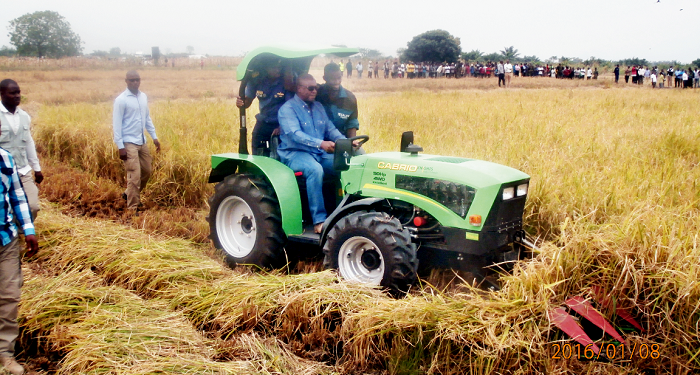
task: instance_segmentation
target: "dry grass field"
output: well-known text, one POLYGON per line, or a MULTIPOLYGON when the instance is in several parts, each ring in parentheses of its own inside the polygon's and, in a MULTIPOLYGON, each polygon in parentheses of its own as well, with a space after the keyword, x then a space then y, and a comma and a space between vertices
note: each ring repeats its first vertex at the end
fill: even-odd
POLYGON ((214 188, 207 183, 210 154, 237 150, 237 113, 233 99, 237 90, 233 70, 172 70, 150 68, 142 72, 142 90, 150 95, 152 116, 164 149, 154 158, 155 173, 145 193, 146 213, 135 220, 122 217, 123 203, 118 199, 125 177, 111 138, 111 101, 124 88, 122 71, 102 70, 12 71, 21 86, 47 176, 41 187, 45 205, 37 223, 42 249, 37 257, 24 263, 25 279, 21 312, 23 358, 39 373, 150 374, 154 373, 377 374, 695 373, 700 370, 700 252, 697 235, 700 231, 700 172, 699 91, 616 86, 607 76, 595 81, 565 81, 542 78, 516 78, 510 90, 498 89, 496 79, 382 80, 354 79, 344 83, 359 97, 361 133, 370 135, 366 151, 398 150, 400 132, 412 129, 425 153, 480 158, 517 168, 532 176, 525 221, 527 231, 543 243, 535 258, 520 263, 511 275, 501 277, 502 290, 489 293, 467 286, 439 289, 424 281, 404 299, 394 300, 375 290, 339 282, 332 273, 285 270, 271 274, 224 267, 207 241, 206 200, 214 188), (631 356, 609 362, 553 358, 553 343, 564 338, 548 323, 547 310, 576 295, 590 297, 591 286, 599 286, 620 306, 631 307, 648 331, 626 335, 631 344, 659 344, 659 358, 631 356))

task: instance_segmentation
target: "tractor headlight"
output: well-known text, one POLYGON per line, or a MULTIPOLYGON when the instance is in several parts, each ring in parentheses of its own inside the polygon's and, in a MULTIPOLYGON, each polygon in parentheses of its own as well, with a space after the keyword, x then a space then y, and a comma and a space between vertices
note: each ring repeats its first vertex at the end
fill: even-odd
POLYGON ((427 197, 440 203, 461 217, 466 218, 468 212, 477 190, 466 185, 449 181, 422 177, 402 175, 396 175, 395 180, 395 187, 401 189, 413 192, 427 197))
POLYGON ((504 188, 502 198, 504 201, 507 200, 514 198, 515 194, 515 187, 506 187, 508 188, 504 188))
POLYGON ((518 196, 518 197, 526 195, 528 190, 528 183, 524 183, 517 186, 516 192, 516 196, 518 196))

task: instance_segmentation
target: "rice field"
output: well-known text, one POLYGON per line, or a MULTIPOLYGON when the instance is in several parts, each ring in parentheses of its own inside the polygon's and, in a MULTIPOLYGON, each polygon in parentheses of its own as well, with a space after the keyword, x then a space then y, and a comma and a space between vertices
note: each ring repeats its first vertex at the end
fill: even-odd
POLYGON ((520 169, 532 177, 525 218, 527 232, 542 241, 541 251, 502 279, 503 289, 493 293, 465 286, 442 289, 425 280, 403 300, 392 300, 378 291, 341 282, 329 271, 264 273, 242 268, 227 270, 207 240, 206 200, 214 188, 208 184, 209 154, 237 150, 237 111, 234 105, 235 82, 232 71, 148 69, 141 74, 163 150, 154 160, 155 172, 144 196, 148 211, 134 222, 121 216, 120 196, 124 173, 111 139, 111 101, 123 88, 123 71, 16 71, 46 171, 42 191, 45 205, 37 224, 42 249, 37 257, 24 263, 25 285, 20 309, 24 355, 39 373, 86 373, 137 374, 156 373, 383 374, 694 373, 700 370, 700 284, 700 252, 697 235, 700 229, 700 149, 698 91, 615 86, 607 76, 597 81, 566 81, 537 78, 517 78, 509 90, 497 89, 496 79, 370 80, 344 82, 359 98, 361 133, 370 135, 366 151, 398 150, 400 132, 411 129, 426 153, 485 159, 520 169), (553 358, 553 343, 564 338, 550 326, 546 311, 574 295, 590 297, 592 286, 600 286, 618 306, 631 307, 648 331, 625 336, 633 344, 659 344, 659 359, 635 357, 609 362, 553 358))

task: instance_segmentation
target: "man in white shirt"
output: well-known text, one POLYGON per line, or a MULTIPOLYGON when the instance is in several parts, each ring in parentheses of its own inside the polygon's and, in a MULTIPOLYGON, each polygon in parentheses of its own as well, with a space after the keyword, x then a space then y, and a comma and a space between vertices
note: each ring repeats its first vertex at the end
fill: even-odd
POLYGON ((643 85, 643 80, 645 76, 646 70, 644 67, 640 66, 640 67, 637 72, 638 72, 637 75, 638 75, 637 82, 639 85, 643 85))
POLYGON ((505 84, 507 88, 508 86, 509 88, 513 73, 513 67, 509 60, 508 59, 504 65, 505 77, 505 84))
POLYGON ((19 86, 14 80, 6 79, 0 82, 0 96, 2 104, 0 108, 0 146, 11 154, 15 162, 29 205, 32 216, 35 219, 40 209, 37 185, 43 181, 43 176, 39 162, 34 141, 31 134, 31 118, 27 113, 18 107, 21 101, 21 91, 19 86))

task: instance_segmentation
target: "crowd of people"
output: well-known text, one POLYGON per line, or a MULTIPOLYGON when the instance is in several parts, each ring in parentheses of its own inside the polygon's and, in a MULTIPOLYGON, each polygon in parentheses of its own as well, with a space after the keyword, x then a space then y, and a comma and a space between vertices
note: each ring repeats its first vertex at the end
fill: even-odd
MULTIPOLYGON (((624 72, 625 83, 629 83, 631 77, 632 84, 643 85, 647 82, 653 88, 675 87, 676 88, 696 88, 700 87, 700 68, 696 67, 694 70, 692 67, 685 68, 671 66, 666 69, 661 69, 657 66, 650 68, 646 66, 639 66, 633 65, 626 68, 624 72)), ((616 68, 616 82, 618 81, 619 73, 619 65, 616 68)))
MULTIPOLYGON (((346 61, 342 60, 338 64, 340 71, 345 73, 347 78, 391 78, 460 78, 464 77, 485 78, 498 78, 499 85, 509 86, 511 76, 532 77, 548 77, 562 79, 596 80, 599 76, 598 66, 572 66, 560 64, 545 64, 519 63, 511 64, 508 60, 496 62, 477 62, 467 63, 460 61, 455 63, 403 62, 386 60, 382 62, 369 60, 366 64, 361 60, 354 62, 350 59, 346 61)), ((700 87, 700 68, 676 68, 672 66, 666 70, 656 67, 650 68, 643 66, 628 66, 624 72, 625 83, 629 83, 631 77, 633 84, 643 85, 645 81, 655 88, 671 87, 694 88, 700 87)), ((619 82, 620 68, 618 64, 614 70, 615 82, 619 82)))

